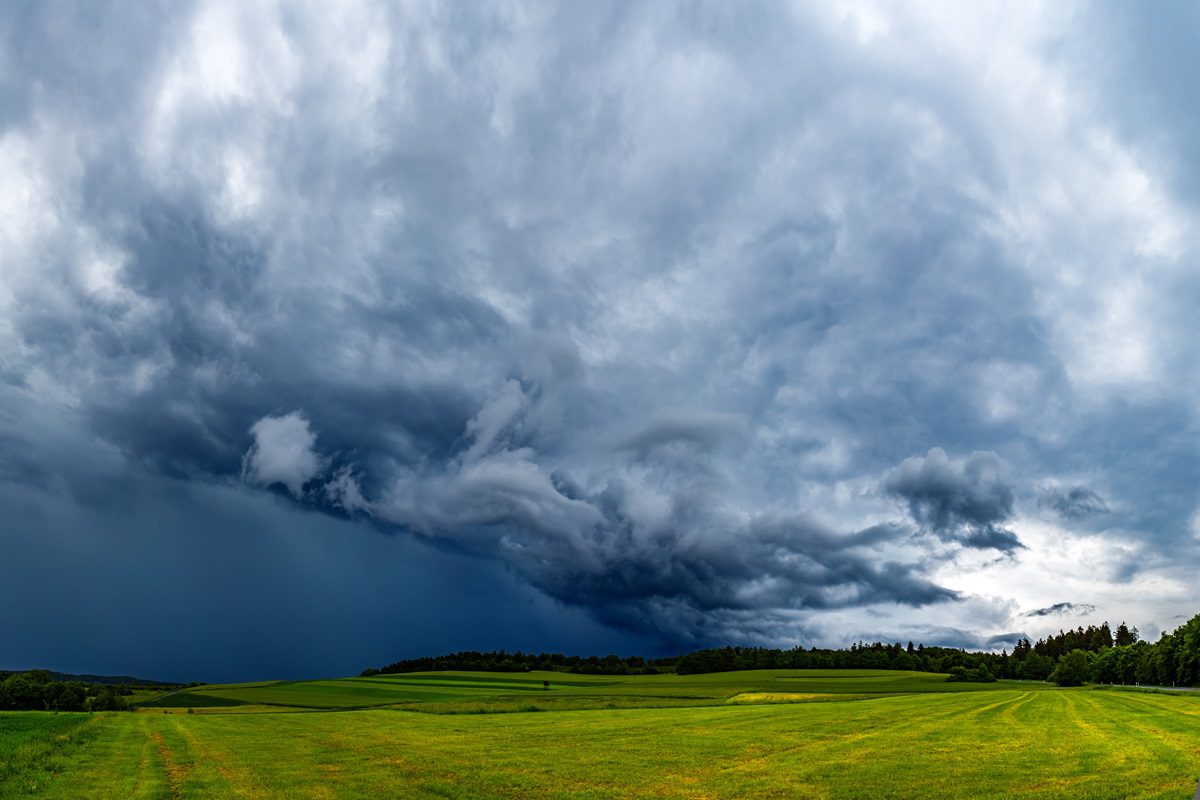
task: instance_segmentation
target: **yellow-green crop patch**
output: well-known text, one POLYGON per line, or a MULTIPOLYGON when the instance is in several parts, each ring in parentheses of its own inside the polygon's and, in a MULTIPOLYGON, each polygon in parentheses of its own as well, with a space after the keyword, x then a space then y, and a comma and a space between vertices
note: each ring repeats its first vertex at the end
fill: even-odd
POLYGON ((853 695, 844 693, 836 694, 793 693, 773 692, 745 692, 729 698, 727 702, 737 704, 795 703, 806 702, 833 701, 867 698, 871 695, 853 695))

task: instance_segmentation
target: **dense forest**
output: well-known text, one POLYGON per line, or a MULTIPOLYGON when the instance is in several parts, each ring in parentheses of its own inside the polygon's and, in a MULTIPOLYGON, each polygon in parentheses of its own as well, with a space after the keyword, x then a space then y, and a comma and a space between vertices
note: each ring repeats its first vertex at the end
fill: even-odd
POLYGON ((1172 633, 1163 635, 1156 644, 1139 640, 1138 631, 1122 622, 1114 631, 1107 622, 1097 626, 1080 627, 1032 642, 1027 638, 1018 639, 1011 652, 970 652, 960 649, 915 644, 856 643, 847 649, 732 647, 705 649, 674 658, 650 659, 618 656, 594 657, 498 652, 461 652, 443 656, 398 661, 380 669, 368 668, 362 675, 427 671, 456 670, 513 672, 547 670, 594 674, 651 674, 661 672, 692 674, 752 669, 892 669, 948 673, 953 681, 989 681, 1000 679, 1052 680, 1067 686, 1088 682, 1184 686, 1200 685, 1200 614, 1172 633))

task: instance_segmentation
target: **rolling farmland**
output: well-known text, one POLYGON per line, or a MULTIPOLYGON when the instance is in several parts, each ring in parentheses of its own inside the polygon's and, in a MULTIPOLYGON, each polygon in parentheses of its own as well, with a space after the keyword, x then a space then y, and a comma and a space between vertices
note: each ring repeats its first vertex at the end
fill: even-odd
POLYGON ((23 712, 0 714, 0 797, 244 798, 343 797, 711 798, 715 797, 914 798, 988 797, 1039 798, 1191 798, 1200 772, 1200 697, 1090 688, 1058 689, 1039 683, 954 684, 927 673, 805 670, 623 677, 530 673, 434 673, 202 687, 146 701, 136 713, 57 714, 23 712))

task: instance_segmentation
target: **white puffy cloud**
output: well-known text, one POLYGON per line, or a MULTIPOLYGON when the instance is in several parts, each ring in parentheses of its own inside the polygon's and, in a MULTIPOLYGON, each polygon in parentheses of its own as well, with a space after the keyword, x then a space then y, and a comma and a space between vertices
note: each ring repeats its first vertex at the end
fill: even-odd
MULTIPOLYGON (((311 429, 309 421, 298 411, 279 417, 267 416, 256 422, 250 430, 255 442, 245 455, 242 476, 247 482, 258 486, 284 485, 296 498, 302 495, 304 485, 320 473, 323 465, 322 458, 314 451, 317 436, 311 429)), ((340 494, 346 495, 348 477, 342 480, 340 494)))

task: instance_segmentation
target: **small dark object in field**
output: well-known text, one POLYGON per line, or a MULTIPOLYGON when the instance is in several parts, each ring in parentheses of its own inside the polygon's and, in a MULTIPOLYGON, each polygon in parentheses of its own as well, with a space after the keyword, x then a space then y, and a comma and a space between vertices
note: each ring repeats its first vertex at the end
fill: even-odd
POLYGON ((193 708, 188 708, 186 713, 189 714, 193 714, 195 713, 193 708))
POLYGON ((544 679, 543 684, 543 689, 549 689, 550 687, 550 681, 544 679))

